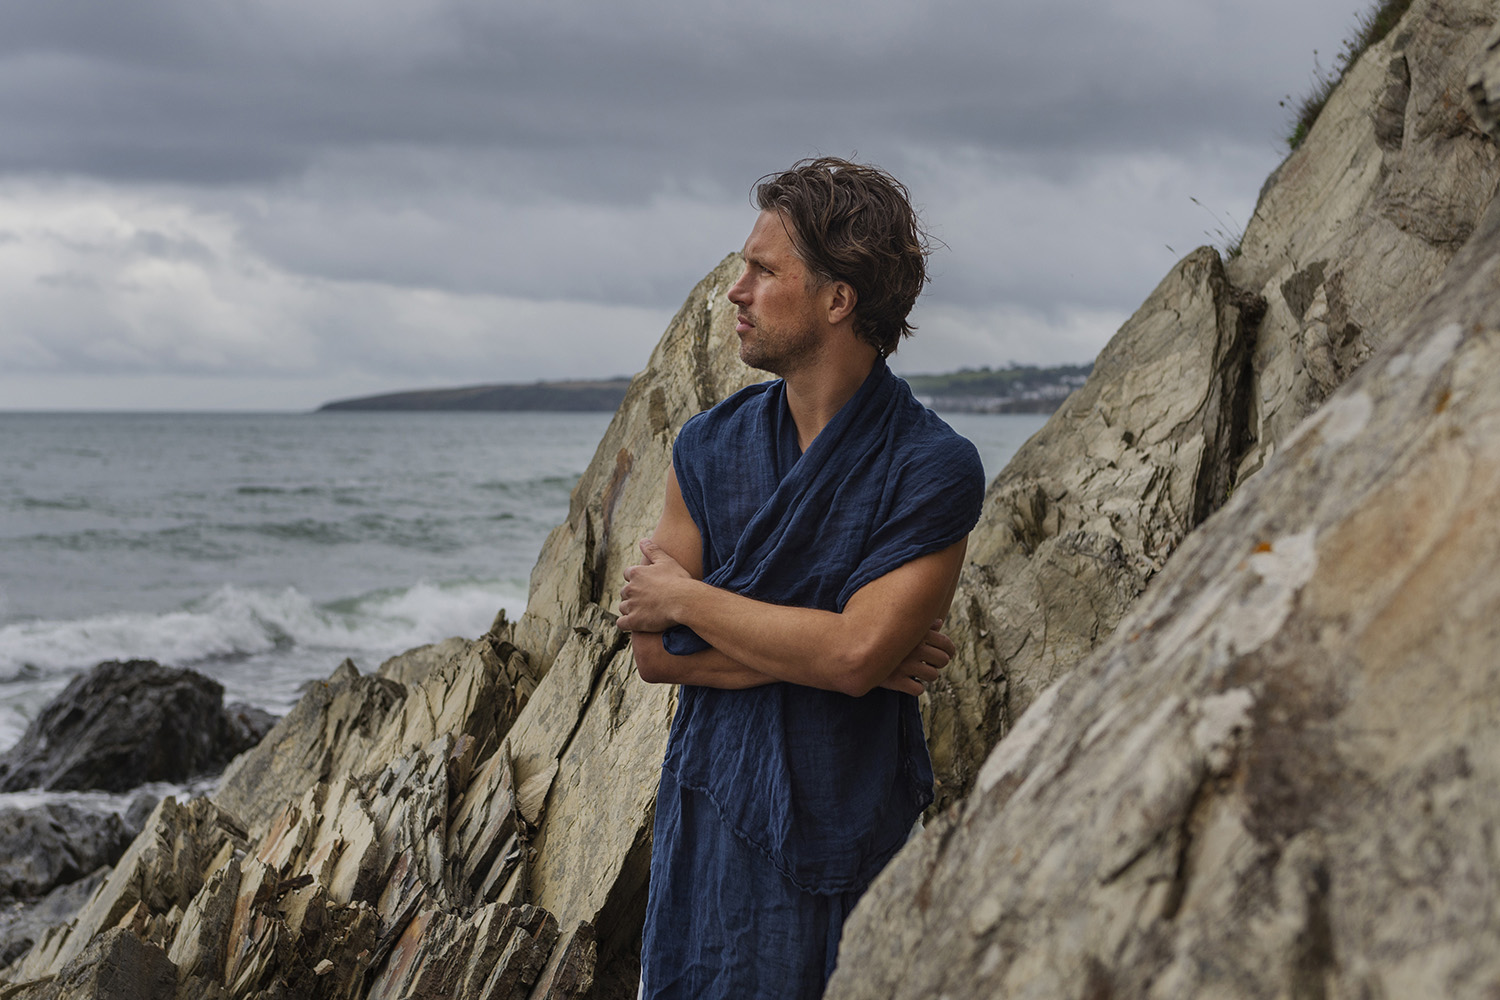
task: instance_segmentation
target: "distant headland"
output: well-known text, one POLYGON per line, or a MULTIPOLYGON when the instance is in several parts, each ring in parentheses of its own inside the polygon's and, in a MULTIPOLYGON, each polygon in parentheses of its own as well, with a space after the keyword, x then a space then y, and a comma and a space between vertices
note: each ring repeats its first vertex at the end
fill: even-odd
POLYGON ((545 411, 614 412, 622 402, 631 380, 626 376, 611 379, 559 381, 510 384, 488 384, 446 389, 414 390, 332 401, 319 406, 318 412, 333 411, 545 411))
MULTIPOLYGON (((619 407, 632 380, 622 377, 609 379, 487 384, 455 388, 404 391, 332 401, 319 406, 318 411, 497 411, 613 412, 619 407)), ((1089 364, 1043 367, 1014 364, 1003 368, 965 368, 953 373, 905 376, 915 394, 929 407, 945 412, 1052 413, 1073 390, 1082 385, 1093 367, 1089 364)))

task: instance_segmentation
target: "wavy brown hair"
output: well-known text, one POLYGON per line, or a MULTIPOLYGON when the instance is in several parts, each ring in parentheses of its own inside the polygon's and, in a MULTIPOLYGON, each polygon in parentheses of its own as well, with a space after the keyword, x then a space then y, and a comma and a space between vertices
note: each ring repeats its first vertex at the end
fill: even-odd
POLYGON ((906 320, 927 279, 926 264, 931 244, 911 205, 908 188, 882 169, 832 157, 802 159, 786 171, 767 175, 756 182, 753 201, 761 211, 777 211, 790 223, 790 235, 800 259, 820 282, 843 281, 855 289, 854 333, 886 356, 894 353, 902 337, 909 336, 915 328, 906 320))

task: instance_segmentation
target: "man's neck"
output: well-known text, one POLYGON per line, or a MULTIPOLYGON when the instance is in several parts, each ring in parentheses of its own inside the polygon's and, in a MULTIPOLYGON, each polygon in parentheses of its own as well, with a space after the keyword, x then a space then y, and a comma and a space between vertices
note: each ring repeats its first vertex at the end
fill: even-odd
POLYGON ((821 358, 819 362, 785 376, 787 404, 798 431, 799 447, 804 453, 815 438, 862 385, 880 358, 872 347, 869 351, 839 352, 834 356, 821 358))

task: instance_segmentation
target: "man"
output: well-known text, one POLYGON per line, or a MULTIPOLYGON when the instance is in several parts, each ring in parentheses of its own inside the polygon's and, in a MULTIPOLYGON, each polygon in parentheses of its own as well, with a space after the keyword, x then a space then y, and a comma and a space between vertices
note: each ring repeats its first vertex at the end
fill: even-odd
POLYGON ((687 423, 676 441, 661 522, 641 547, 646 562, 627 570, 618 624, 629 631, 639 674, 647 682, 683 684, 659 787, 642 964, 642 996, 653 998, 816 998, 832 971, 844 918, 932 799, 932 776, 915 698, 947 663, 955 647, 941 631, 985 486, 977 452, 909 394, 884 361, 911 328, 906 318, 925 281, 926 245, 904 186, 877 168, 824 158, 801 162, 757 185, 758 217, 744 248, 745 272, 731 289, 742 360, 782 378, 744 390, 687 423))

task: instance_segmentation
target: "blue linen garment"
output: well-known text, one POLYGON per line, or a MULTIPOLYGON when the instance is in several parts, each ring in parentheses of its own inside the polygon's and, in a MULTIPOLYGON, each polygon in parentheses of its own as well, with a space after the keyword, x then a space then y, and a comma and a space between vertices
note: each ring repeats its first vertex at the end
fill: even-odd
MULTIPOLYGON (((730 885, 744 865, 708 848, 705 822, 719 822, 793 892, 825 898, 838 917, 829 931, 835 949, 843 914, 903 842, 917 816, 932 801, 932 774, 915 697, 880 688, 859 698, 783 682, 738 692, 683 685, 665 759, 654 846, 644 959, 648 996, 796 996, 789 982, 763 992, 737 987, 653 994, 652 983, 686 982, 683 962, 707 967, 742 948, 721 937, 733 921, 706 926, 681 908, 665 905, 668 883, 725 885, 725 898, 769 892, 768 885, 730 885)), ((911 561, 963 539, 978 520, 984 489, 983 471, 975 448, 914 399, 907 385, 878 360, 864 383, 802 454, 780 380, 749 387, 686 423, 674 447, 673 462, 682 496, 702 538, 705 582, 758 600, 838 612, 862 586, 911 561)), ((662 638, 667 651, 683 656, 707 647, 693 631, 678 626, 662 638)), ((831 968, 832 953, 820 940, 808 955, 817 992, 831 968)), ((774 906, 757 919, 776 922, 774 906)), ((757 934, 775 936, 777 928, 760 927, 757 934)))

